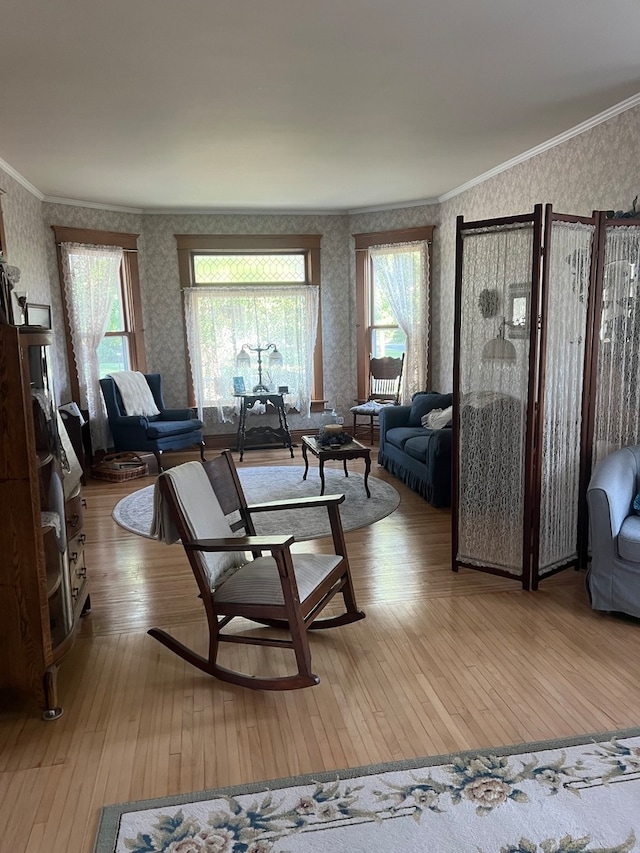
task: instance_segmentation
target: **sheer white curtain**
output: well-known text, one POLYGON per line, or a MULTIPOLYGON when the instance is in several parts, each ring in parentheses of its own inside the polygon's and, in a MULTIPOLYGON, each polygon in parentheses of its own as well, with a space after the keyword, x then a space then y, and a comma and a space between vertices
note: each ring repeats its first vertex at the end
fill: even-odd
POLYGON ((99 366, 97 350, 105 334, 110 310, 120 284, 119 272, 123 254, 123 248, 72 243, 61 243, 61 252, 63 275, 63 285, 69 321, 71 340, 80 388, 80 406, 89 410, 93 450, 107 449, 109 435, 106 414, 99 386, 99 366))
POLYGON ((549 270, 546 321, 546 358, 544 380, 544 417, 543 432, 539 440, 541 451, 541 473, 539 555, 539 572, 541 577, 577 556, 583 386, 591 255, 595 226, 589 224, 553 221, 546 250, 549 270))
POLYGON ((233 395, 233 376, 243 375, 248 393, 258 381, 257 354, 250 353, 251 367, 243 371, 236 365, 236 357, 244 344, 251 346, 275 344, 282 357, 282 367, 271 368, 269 364, 269 353, 263 353, 263 383, 276 392, 281 385, 288 385, 287 403, 309 417, 313 377, 313 358, 317 332, 319 296, 319 289, 316 285, 284 286, 236 286, 194 287, 184 291, 188 348, 199 414, 205 407, 215 408, 219 421, 229 421, 237 409, 237 401, 233 395))
POLYGON ((640 227, 616 225, 607 228, 605 242, 601 322, 596 383, 595 427, 593 465, 614 450, 640 441, 640 297, 640 227))
POLYGON ((525 474, 524 465, 529 349, 528 333, 510 340, 516 353, 514 360, 483 358, 484 346, 503 332, 508 309, 509 285, 516 282, 523 293, 531 290, 531 263, 533 243, 533 227, 524 225, 463 231, 462 286, 460 312, 459 417, 458 560, 479 566, 490 566, 517 576, 522 576, 522 534, 525 474), (489 288, 497 297, 493 309, 485 315, 481 307, 481 296, 489 288))
POLYGON ((403 379, 402 398, 406 403, 416 391, 426 390, 428 371, 430 291, 430 278, 428 244, 425 242, 376 246, 370 249, 375 284, 386 297, 397 323, 406 336, 406 348, 403 379))

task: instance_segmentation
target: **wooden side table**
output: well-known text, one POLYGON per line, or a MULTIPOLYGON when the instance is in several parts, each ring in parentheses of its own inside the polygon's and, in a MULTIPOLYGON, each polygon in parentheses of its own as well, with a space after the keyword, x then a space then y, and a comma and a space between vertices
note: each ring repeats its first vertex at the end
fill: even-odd
POLYGON ((237 448, 241 462, 245 449, 256 448, 269 448, 281 443, 283 447, 288 447, 292 458, 294 456, 291 436, 287 421, 283 395, 277 393, 262 392, 238 395, 235 396, 240 400, 240 413, 237 434, 237 448), (279 426, 275 428, 270 426, 258 426, 246 429, 247 412, 252 409, 258 402, 276 410, 278 416, 279 426), (250 445, 246 446, 247 436, 250 440, 250 445))
POLYGON ((305 465, 303 480, 306 480, 308 469, 308 451, 319 460, 319 472, 321 484, 320 495, 324 495, 325 486, 324 469, 325 460, 335 460, 343 462, 345 477, 348 477, 347 462, 350 459, 363 458, 365 463, 364 484, 367 498, 370 498, 370 491, 368 485, 368 478, 371 466, 370 453, 370 448, 353 439, 350 443, 334 447, 320 444, 316 436, 304 435, 302 439, 302 454, 305 465))

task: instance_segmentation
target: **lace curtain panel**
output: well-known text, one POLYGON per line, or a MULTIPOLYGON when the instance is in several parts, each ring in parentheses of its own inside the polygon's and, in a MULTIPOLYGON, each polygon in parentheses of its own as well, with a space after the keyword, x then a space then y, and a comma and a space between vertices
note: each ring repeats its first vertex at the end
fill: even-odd
POLYGON ((529 340, 526 334, 510 339, 508 328, 505 335, 513 347, 515 357, 511 360, 483 356, 486 347, 505 334, 510 285, 517 284, 520 292, 530 296, 533 228, 529 225, 463 232, 463 240, 459 380, 460 399, 459 420, 458 560, 467 564, 495 568, 518 577, 522 575, 525 434, 528 381, 529 340), (480 295, 492 291, 491 306, 484 307, 488 297, 480 295))
MULTIPOLYGON (((188 349, 199 414, 206 408, 214 408, 220 422, 229 421, 238 410, 238 402, 234 395, 233 377, 241 374, 235 360, 244 343, 253 346, 274 343, 282 356, 283 366, 270 368, 267 353, 263 354, 263 380, 271 390, 277 391, 278 386, 288 386, 287 404, 309 417, 313 382, 313 360, 318 320, 319 288, 313 285, 289 286, 235 286, 195 287, 184 290, 188 349)), ((256 353, 251 353, 251 367, 244 373, 245 385, 248 393, 258 380, 256 353)))
POLYGON ((426 242, 378 246, 369 250, 376 284, 385 295, 398 325, 406 336, 406 348, 401 396, 403 402, 407 403, 415 392, 427 389, 429 340, 430 276, 428 246, 426 242))
POLYGON ((123 256, 123 248, 72 243, 61 243, 61 250, 64 294, 69 318, 71 341, 80 388, 80 406, 89 410, 91 435, 93 450, 108 449, 109 435, 107 419, 99 384, 99 367, 97 350, 104 336, 108 324, 109 312, 120 285, 119 271, 123 256))
POLYGON ((542 433, 539 443, 541 447, 541 475, 538 571, 541 577, 577 556, 582 416, 582 396, 584 380, 590 267, 595 225, 555 221, 551 225, 551 239, 547 251, 549 269, 546 323, 546 354, 544 374, 544 415, 542 433))
POLYGON ((593 465, 609 453, 624 446, 637 444, 640 439, 640 295, 639 274, 640 252, 640 225, 626 226, 607 226, 606 233, 603 272, 602 310, 599 336, 597 369, 593 465))

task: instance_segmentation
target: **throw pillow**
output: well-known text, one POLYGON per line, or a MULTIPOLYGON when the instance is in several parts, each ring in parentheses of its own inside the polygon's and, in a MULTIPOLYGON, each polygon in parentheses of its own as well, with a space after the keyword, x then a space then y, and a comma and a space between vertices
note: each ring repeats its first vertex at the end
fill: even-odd
POLYGON ((444 409, 439 408, 433 409, 428 413, 422 417, 421 422, 423 427, 434 429, 441 429, 450 426, 452 422, 453 406, 450 406, 444 409))
POLYGON ((414 427, 422 426, 421 421, 422 417, 433 409, 438 408, 443 409, 453 404, 453 394, 442 394, 435 392, 418 392, 413 398, 407 423, 407 426, 414 427))

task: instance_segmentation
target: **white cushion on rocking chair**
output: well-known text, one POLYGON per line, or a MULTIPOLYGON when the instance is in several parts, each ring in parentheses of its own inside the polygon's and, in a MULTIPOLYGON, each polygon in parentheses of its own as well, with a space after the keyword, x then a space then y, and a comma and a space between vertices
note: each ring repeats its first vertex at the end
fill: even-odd
MULTIPOLYGON (((223 513, 202 463, 193 461, 167 470, 161 476, 166 477, 171 481, 179 505, 193 540, 204 539, 227 538, 235 535, 223 513)), ((197 557, 213 588, 246 562, 245 552, 206 552, 198 551, 197 557)), ((150 534, 169 544, 178 540, 178 532, 157 482, 154 494, 154 515, 150 534)))
MULTIPOLYGON (((234 603, 284 605, 284 599, 281 582, 275 559, 270 556, 261 556, 238 569, 216 588, 212 598, 217 602, 234 603)), ((325 555, 310 553, 295 553, 292 557, 300 602, 303 602, 340 562, 342 557, 335 555, 325 555)))

